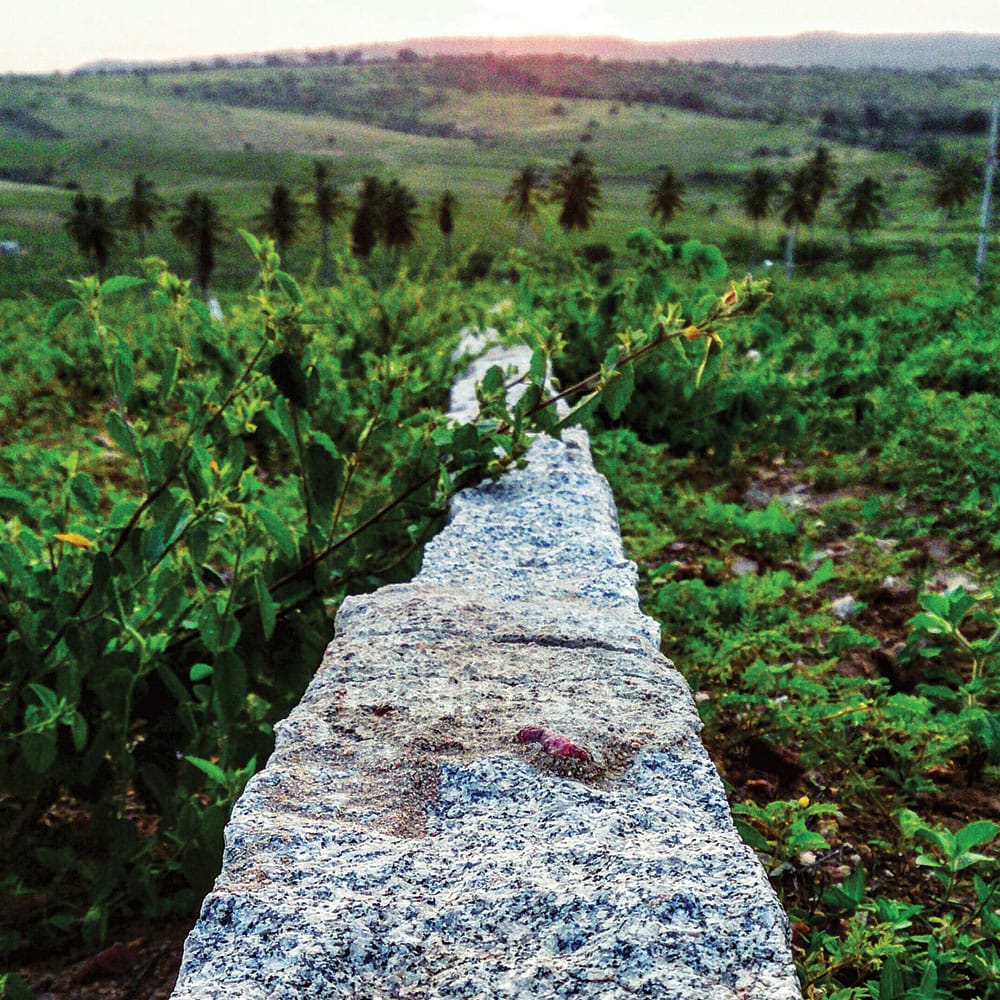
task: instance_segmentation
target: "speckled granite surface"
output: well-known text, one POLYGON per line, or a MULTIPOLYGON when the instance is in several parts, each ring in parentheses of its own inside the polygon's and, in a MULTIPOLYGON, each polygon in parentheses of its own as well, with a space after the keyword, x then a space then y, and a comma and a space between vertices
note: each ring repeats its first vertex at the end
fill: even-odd
MULTIPOLYGON (((277 747, 266 769, 251 781, 228 826, 224 868, 187 943, 175 1000, 325 1000, 335 998, 541 997, 787 1000, 800 997, 787 946, 787 924, 762 869, 734 831, 720 781, 700 742, 698 719, 686 684, 658 651, 659 628, 638 610, 634 568, 623 554, 611 492, 592 466, 585 434, 571 431, 563 441, 536 440, 526 468, 454 499, 449 526, 427 548, 422 571, 413 582, 347 601, 338 616, 337 637, 300 705, 278 729, 277 747)), ((456 414, 468 413, 476 398, 467 382, 452 395, 456 414)))

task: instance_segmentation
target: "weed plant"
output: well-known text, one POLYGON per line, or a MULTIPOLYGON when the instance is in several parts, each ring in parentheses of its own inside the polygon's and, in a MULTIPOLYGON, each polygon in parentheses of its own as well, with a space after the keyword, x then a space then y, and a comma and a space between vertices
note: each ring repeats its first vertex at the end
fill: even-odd
MULTIPOLYGON (((508 374, 495 366, 482 378, 478 419, 461 425, 442 417, 460 329, 487 320, 480 294, 450 279, 426 285, 400 274, 379 288, 344 260, 336 289, 308 293, 281 266, 272 243, 243 234, 260 273, 254 292, 220 319, 155 257, 145 261, 146 275, 70 281, 73 294, 44 312, 8 304, 19 349, 6 352, 8 432, 0 446, 4 535, 0 545, 0 803, 6 859, 0 885, 12 921, 0 930, 2 950, 39 953, 72 939, 98 948, 113 922, 191 912, 218 870, 228 809, 272 748, 272 725, 297 702, 331 636, 329 614, 346 594, 410 577, 454 490, 518 464, 534 432, 557 432, 601 406, 621 413, 634 386, 633 365, 671 342, 711 356, 725 329, 749 316, 768 298, 766 287, 750 278, 699 302, 697 316, 676 303, 626 331, 591 371, 556 391, 545 380, 564 344, 543 316, 490 307, 490 318, 530 345, 533 358, 517 403, 507 404, 508 374)), ((523 289, 538 285, 522 259, 523 289)))
MULTIPOLYGON (((997 381, 990 379, 999 318, 995 299, 951 286, 906 290, 897 282, 855 277, 832 284, 782 285, 768 310, 729 332, 725 351, 713 356, 701 384, 688 383, 689 397, 664 392, 675 357, 659 359, 657 373, 637 372, 635 395, 621 415, 598 411, 592 418, 597 461, 617 489, 624 539, 641 567, 646 607, 664 625, 664 647, 695 690, 708 743, 726 780, 739 830, 763 860, 793 922, 795 956, 806 996, 856 1000, 891 997, 1000 997, 1000 873, 993 846, 999 833, 993 794, 1000 771, 1000 596, 996 588, 997 381)), ((546 302, 553 324, 569 323, 596 352, 613 328, 600 309, 611 289, 591 284, 589 293, 550 289, 546 302)))

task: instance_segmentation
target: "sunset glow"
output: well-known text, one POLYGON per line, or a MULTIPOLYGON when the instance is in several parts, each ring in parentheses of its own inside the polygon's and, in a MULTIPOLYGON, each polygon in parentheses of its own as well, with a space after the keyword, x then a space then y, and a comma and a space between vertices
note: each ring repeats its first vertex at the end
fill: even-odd
POLYGON ((714 4, 667 4, 659 0, 439 0, 426 6, 400 0, 370 0, 362 4, 316 0, 173 0, 164 4, 137 4, 132 0, 98 0, 72 5, 63 0, 34 0, 6 18, 0 37, 0 72, 42 72, 70 69, 97 59, 153 60, 288 49, 316 48, 441 36, 610 35, 646 41, 663 41, 755 35, 789 35, 812 30, 833 30, 852 33, 963 31, 981 33, 1000 33, 1000 18, 996 0, 926 0, 916 5, 895 0, 875 5, 868 0, 844 0, 838 5, 800 0, 773 0, 765 5, 748 5, 739 0, 722 0, 714 4))

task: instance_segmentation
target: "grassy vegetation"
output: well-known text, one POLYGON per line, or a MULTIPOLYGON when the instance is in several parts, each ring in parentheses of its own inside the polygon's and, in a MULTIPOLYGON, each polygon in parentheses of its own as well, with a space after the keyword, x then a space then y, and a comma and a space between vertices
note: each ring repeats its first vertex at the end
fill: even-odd
MULTIPOLYGON (((441 253, 432 204, 445 188, 459 196, 455 245, 458 257, 475 247, 501 253, 517 239, 517 229, 500 199, 513 173, 530 161, 548 172, 583 142, 602 180, 605 203, 590 232, 567 239, 568 246, 600 240, 620 249, 628 232, 645 221, 645 193, 660 162, 670 164, 688 184, 688 206, 671 228, 721 245, 732 259, 751 263, 748 223, 738 205, 739 184, 750 168, 764 166, 787 173, 825 141, 841 165, 842 189, 866 173, 882 179, 892 194, 879 240, 888 250, 922 254, 943 238, 967 253, 975 207, 970 203, 939 233, 939 218, 929 199, 931 172, 911 155, 920 143, 898 150, 868 129, 863 145, 823 136, 822 105, 813 98, 820 85, 844 115, 862 112, 867 94, 894 120, 943 115, 947 123, 985 111, 992 83, 973 74, 859 74, 776 71, 770 75, 708 66, 699 92, 766 101, 774 85, 795 113, 737 118, 738 104, 721 108, 730 118, 694 113, 658 101, 620 100, 608 79, 591 80, 590 90, 608 92, 604 99, 552 96, 555 84, 543 78, 534 88, 497 86, 495 77, 478 81, 474 69, 460 61, 443 69, 435 65, 224 70, 96 77, 8 78, 4 104, 18 112, 0 118, 0 176, 15 179, 0 186, 0 236, 21 241, 30 251, 24 258, 0 260, 0 296, 55 289, 58 277, 81 268, 60 226, 75 184, 112 202, 126 195, 134 175, 144 173, 173 205, 197 187, 217 200, 230 227, 215 280, 219 288, 240 287, 247 277, 235 229, 254 226, 275 183, 285 183, 307 201, 313 160, 324 157, 330 164, 331 180, 352 196, 365 173, 399 178, 417 194, 423 210, 422 234, 413 258, 418 267, 441 253), (376 127, 386 92, 409 94, 400 105, 423 130, 453 125, 451 138, 436 138, 376 127), (313 91, 320 95, 303 114, 295 103, 313 91)), ((306 228, 287 258, 295 272, 308 275, 316 257, 316 226, 307 213, 306 228)), ((918 135, 944 152, 980 152, 981 135, 928 131, 918 135)), ((829 202, 809 235, 842 258, 845 244, 829 202)), ((783 226, 775 215, 761 225, 755 256, 779 257, 783 226)), ((182 251, 161 224, 148 247, 183 271, 187 265, 182 251)), ((116 270, 134 270, 134 247, 122 238, 113 259, 116 270)), ((549 215, 534 240, 562 241, 549 215)), ((334 237, 346 241, 345 221, 334 237)))
MULTIPOLYGON (((450 377, 450 339, 463 324, 488 322, 552 355, 565 385, 598 368, 625 333, 636 344, 660 329, 666 302, 681 302, 676 324, 706 324, 728 273, 739 273, 779 254, 783 227, 774 215, 755 230, 739 208, 739 184, 754 166, 791 171, 826 141, 839 164, 842 191, 864 174, 880 178, 890 199, 883 226, 853 255, 829 199, 804 237, 794 280, 775 272, 769 308, 723 333, 724 349, 705 356, 702 339, 648 359, 635 377, 613 381, 590 421, 596 456, 618 495, 625 541, 641 569, 645 606, 664 624, 664 648, 690 680, 744 837, 760 853, 793 919, 795 954, 807 997, 826 1000, 1000 998, 996 783, 1000 758, 999 439, 996 264, 979 294, 970 285, 975 209, 971 201, 944 224, 929 199, 932 168, 877 130, 824 138, 823 109, 901 108, 910 129, 922 114, 981 112, 989 80, 982 75, 851 74, 674 68, 676 87, 698 85, 715 103, 715 116, 622 94, 590 62, 517 64, 506 86, 467 63, 464 91, 452 79, 461 63, 6 80, 0 136, 0 238, 20 240, 30 252, 0 259, 0 589, 1 829, 7 838, 0 948, 91 954, 131 919, 191 913, 216 864, 225 810, 269 750, 270 726, 294 701, 330 631, 327 612, 346 591, 406 577, 437 520, 444 491, 517 446, 507 433, 445 431, 436 420, 450 377), (85 266, 62 226, 77 185, 114 203, 141 171, 175 208, 195 188, 215 197, 228 223, 212 285, 227 317, 220 323, 167 267, 138 264, 134 237, 122 233, 109 267, 144 280, 64 283, 85 266), (401 179, 420 199, 421 231, 400 272, 388 250, 366 263, 349 258, 346 217, 335 225, 335 283, 318 283, 319 225, 310 213, 278 276, 272 256, 236 229, 255 229, 275 183, 286 183, 308 204, 317 158, 352 199, 364 174, 401 179), (502 197, 514 173, 530 162, 549 172, 582 144, 596 166, 605 200, 589 232, 561 234, 552 205, 523 239, 502 197), (447 267, 432 208, 445 188, 457 193, 456 265, 476 248, 497 255, 493 276, 473 286, 447 267), (660 239, 645 213, 646 192, 661 162, 685 179, 687 204, 660 239), (353 533, 381 502, 412 487, 416 493, 362 543, 353 533), (373 126, 390 86, 401 94, 393 129, 373 126), (115 849, 113 870, 95 864, 94 837, 115 849), (300 673, 286 684, 271 665, 293 657, 300 673), (611 252, 588 264, 576 250, 603 241, 611 252), (319 97, 301 114, 288 96, 312 89, 319 97), (315 493, 314 482, 336 482, 343 504, 315 493), (781 115, 759 114, 762 101, 784 94, 781 115), (242 84, 241 107, 223 103, 242 84)), ((193 265, 162 219, 147 248, 183 274, 193 265)), ((978 153, 981 137, 930 130, 943 150, 978 153)))

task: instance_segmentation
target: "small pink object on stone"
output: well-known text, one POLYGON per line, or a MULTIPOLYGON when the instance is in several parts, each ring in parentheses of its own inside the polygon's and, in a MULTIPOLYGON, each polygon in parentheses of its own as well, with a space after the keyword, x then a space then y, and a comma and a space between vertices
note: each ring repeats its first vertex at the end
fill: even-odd
POLYGON ((516 737, 517 741, 522 744, 539 742, 546 753, 555 758, 566 759, 574 759, 587 762, 592 760, 591 754, 585 749, 576 744, 567 737, 550 733, 540 726, 526 726, 519 730, 516 737))

